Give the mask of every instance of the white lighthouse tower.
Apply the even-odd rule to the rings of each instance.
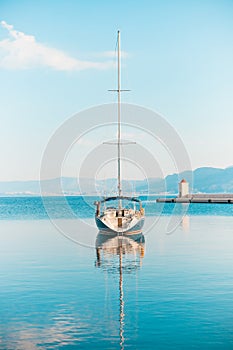
[[[184,179],[183,178],[179,184],[179,196],[180,198],[188,195],[189,193],[189,183]]]

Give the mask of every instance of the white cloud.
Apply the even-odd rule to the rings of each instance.
[[[105,69],[114,66],[113,62],[109,61],[105,62],[97,62],[78,60],[57,49],[49,47],[41,43],[37,42],[34,36],[25,34],[25,33],[15,30],[13,26],[8,24],[4,21],[1,21],[1,26],[8,31],[9,37],[0,41],[0,68],[11,69],[27,69],[39,67],[49,67],[56,70],[65,71],[93,69]]]

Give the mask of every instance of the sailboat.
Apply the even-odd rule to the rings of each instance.
[[[121,92],[126,90],[121,90],[120,61],[120,31],[118,31],[117,39],[118,65],[117,63],[118,77],[118,85],[116,90],[109,90],[112,91],[116,91],[118,95],[117,111],[118,117],[117,148],[117,165],[118,191],[118,195],[104,198],[101,200],[94,203],[96,206],[95,220],[97,226],[100,231],[104,232],[128,234],[136,234],[141,232],[145,218],[145,211],[139,198],[133,197],[123,196],[122,193],[121,168],[121,145],[123,144],[121,138]]]

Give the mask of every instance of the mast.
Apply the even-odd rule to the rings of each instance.
[[[121,91],[120,86],[121,81],[120,80],[121,76],[120,75],[120,31],[118,30],[118,54],[118,86],[117,90],[118,96],[118,104],[117,108],[118,118],[118,136],[117,140],[118,154],[118,195],[120,196],[122,195],[121,180],[121,150],[120,146],[121,136],[121,128],[120,124],[121,120],[121,110],[120,105],[121,101],[120,96]]]
[[[121,92],[124,91],[131,91],[129,90],[122,90],[121,87],[121,76],[120,72],[121,64],[121,59],[120,52],[121,54],[120,41],[120,32],[118,29],[117,36],[117,49],[118,47],[117,54],[117,58],[118,56],[117,63],[117,81],[118,79],[117,85],[117,89],[111,90],[108,91],[112,91],[117,92],[118,96],[117,110],[118,120],[117,145],[117,163],[118,191],[118,196],[121,197],[122,195],[121,173]],[[119,200],[119,209],[121,209],[121,200]]]

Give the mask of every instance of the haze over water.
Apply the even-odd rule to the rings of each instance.
[[[233,295],[233,257],[232,253],[233,239],[232,230],[233,222],[231,205],[194,205],[174,232],[166,235],[166,227],[171,217],[168,208],[150,231],[132,241],[126,241],[97,236],[98,232],[94,226],[92,209],[86,210],[85,203],[73,198],[85,218],[87,225],[80,233],[80,237],[88,237],[89,248],[76,244],[59,233],[49,220],[41,214],[43,210],[39,201],[32,198],[1,198],[0,244],[1,276],[0,302],[1,306],[0,349],[7,349],[145,349],[149,348],[168,349],[186,348],[203,349],[233,349],[232,323]],[[152,201],[147,207],[147,219],[148,226],[155,221],[157,204]],[[60,209],[60,220],[69,222]],[[55,205],[59,199],[55,198],[50,201]],[[226,215],[222,215],[224,207],[227,207]],[[100,250],[96,251],[96,238]],[[59,219],[59,209],[55,216]],[[77,236],[80,228],[77,224]],[[210,214],[204,216],[204,211]]]

